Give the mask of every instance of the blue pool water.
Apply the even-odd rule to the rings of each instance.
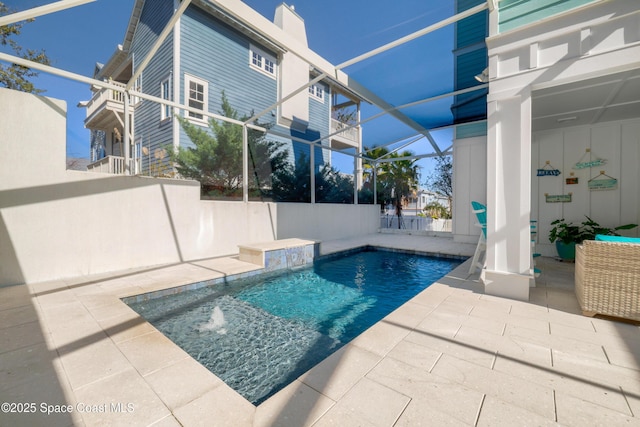
[[[383,251],[365,251],[314,262],[312,268],[292,271],[276,276],[229,282],[128,304],[184,350],[251,402],[257,405],[287,385],[309,369],[457,266],[461,260],[412,255]]]

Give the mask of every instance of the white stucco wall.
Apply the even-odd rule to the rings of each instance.
[[[295,237],[314,240],[328,240],[339,239],[357,235],[376,233],[379,226],[379,205],[316,204],[280,203],[278,207],[278,216],[277,223],[278,235],[279,239]],[[348,216],[357,220],[345,220]]]
[[[200,201],[198,182],[131,176],[120,176],[65,170],[66,107],[64,102],[0,88],[0,232],[0,286],[20,283],[41,281],[233,254],[238,252],[238,245],[290,237],[303,237],[321,240],[352,236],[378,229],[377,206],[329,205],[310,205]]]

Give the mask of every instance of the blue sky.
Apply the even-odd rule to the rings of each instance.
[[[333,63],[337,64],[453,15],[452,1],[422,0],[399,0],[391,8],[386,0],[301,0],[292,2],[297,12],[305,20],[309,47]],[[25,48],[45,49],[54,66],[91,77],[96,61],[105,62],[123,40],[134,0],[99,0],[92,3],[38,18],[25,26],[18,40]],[[345,69],[346,72],[396,105],[450,91],[452,84],[451,51],[453,47],[453,28],[449,27],[393,50]],[[47,90],[45,95],[66,100],[68,104],[68,129],[67,154],[72,157],[89,157],[89,133],[82,125],[86,111],[76,107],[78,102],[89,98],[90,92],[86,85],[41,73],[36,82],[38,86]],[[388,116],[371,122],[365,128],[365,145],[371,145],[367,134],[388,140],[415,133]],[[247,4],[270,20],[281,0],[244,0]],[[17,11],[53,2],[53,0],[4,0],[6,5]],[[363,118],[374,114],[379,110],[367,106],[363,111]],[[415,153],[430,151],[426,145],[411,147]],[[431,111],[425,123],[438,115]],[[445,133],[444,138],[450,140],[450,133]],[[451,141],[445,141],[440,145],[448,146]]]

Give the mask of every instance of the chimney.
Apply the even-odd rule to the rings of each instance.
[[[304,21],[295,11],[294,5],[290,6],[284,3],[283,3],[276,8],[274,19],[275,24],[287,33],[299,41],[305,46],[308,46],[305,26]]]
[[[280,80],[279,91],[279,99],[283,98],[309,82],[309,64],[289,51],[282,54],[279,76]],[[309,100],[308,91],[304,90],[280,105],[279,113],[282,122],[289,125],[297,131],[304,133],[309,122]],[[280,28],[294,41],[301,43],[304,47],[308,47],[304,21],[295,11],[293,7],[283,3],[276,8],[274,22]]]

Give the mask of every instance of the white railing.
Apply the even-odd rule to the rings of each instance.
[[[332,134],[341,130],[341,128],[345,130],[334,136],[337,136],[353,142],[358,145],[359,141],[359,127],[347,128],[347,125],[335,119],[331,119],[331,132]]]
[[[113,174],[121,175],[125,173],[125,159],[122,157],[109,155],[87,166],[87,170],[93,172]],[[140,159],[129,159],[129,166],[131,175],[139,173],[140,169]]]
[[[396,215],[386,214],[382,214],[380,217],[380,229],[415,230],[441,232],[452,232],[452,220],[448,219],[433,219],[429,217],[423,217],[407,215],[402,215],[398,225],[398,218]]]
[[[101,89],[93,94],[92,99],[88,103],[86,109],[86,116],[89,117],[105,103],[110,101],[124,106],[124,93],[116,90],[110,89]],[[114,82],[110,82],[117,86],[121,86],[124,90],[125,85],[120,83]]]

